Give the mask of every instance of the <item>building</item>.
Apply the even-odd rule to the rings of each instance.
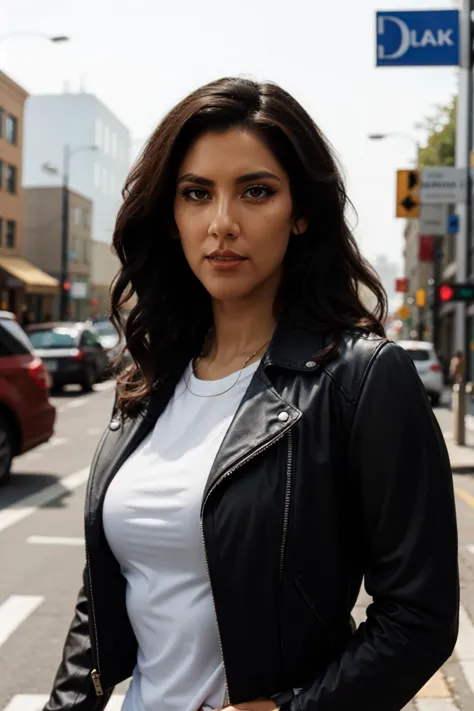
[[[113,232],[117,211],[121,201],[121,191],[130,167],[131,143],[129,131],[95,95],[86,93],[64,93],[52,95],[36,95],[29,97],[25,109],[25,144],[23,184],[27,187],[48,187],[61,185],[61,175],[64,170],[64,150],[67,145],[71,153],[69,177],[70,187],[93,202],[92,239],[110,244]],[[58,170],[56,175],[51,175],[51,166]],[[50,170],[45,170],[45,166],[49,166]]]
[[[93,317],[105,317],[109,312],[110,296],[110,287],[120,268],[120,263],[118,258],[112,252],[111,245],[102,242],[94,241],[92,245],[91,295],[92,313]]]
[[[389,313],[391,313],[395,310],[396,304],[396,293],[395,284],[399,269],[398,265],[394,262],[390,261],[385,255],[377,255],[373,266],[380,278],[387,294]]]
[[[28,94],[7,76],[0,71],[0,308],[9,310],[15,313],[18,319],[22,319],[24,313],[35,309],[39,303],[44,301],[51,302],[58,290],[58,281],[22,258],[23,213],[22,171],[24,123],[24,105]]]
[[[59,280],[61,276],[62,191],[60,187],[24,188],[24,219],[23,252],[25,257],[50,275]],[[70,189],[69,196],[69,214],[68,275],[70,302],[70,319],[80,321],[90,317],[93,304],[91,304],[91,274],[93,254],[91,229],[93,217],[92,201]],[[48,311],[40,307],[35,310],[36,320],[47,319],[48,315],[55,319],[59,317],[59,298],[55,298]]]

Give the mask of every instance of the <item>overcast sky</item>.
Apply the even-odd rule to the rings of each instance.
[[[350,196],[359,215],[356,233],[363,251],[372,260],[380,252],[401,263],[403,222],[394,218],[396,169],[413,166],[415,147],[403,138],[370,143],[367,139],[368,132],[402,131],[423,138],[414,126],[440,102],[447,102],[457,89],[457,71],[453,68],[375,68],[375,10],[453,8],[456,0],[220,0],[163,2],[154,0],[0,0],[0,34],[23,31],[71,35],[71,43],[55,46],[34,37],[9,39],[0,42],[0,67],[32,94],[84,89],[95,94],[129,127],[135,140],[136,151],[166,111],[178,100],[202,83],[226,75],[244,75],[278,82],[304,105],[332,142],[345,169]]]

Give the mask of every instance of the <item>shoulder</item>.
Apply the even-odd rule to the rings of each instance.
[[[407,353],[400,346],[386,338],[357,329],[343,331],[338,356],[325,366],[325,371],[334,381],[339,389],[346,398],[353,403],[357,403],[367,381],[374,378],[382,384],[382,380],[403,377],[404,371],[411,378],[416,372]]]

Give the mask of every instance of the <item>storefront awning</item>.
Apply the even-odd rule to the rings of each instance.
[[[31,263],[19,257],[0,255],[0,268],[7,272],[16,279],[23,283],[26,293],[32,294],[49,295],[53,295],[59,293],[59,282],[55,279]]]

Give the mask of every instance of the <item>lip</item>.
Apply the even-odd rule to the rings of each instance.
[[[212,268],[217,271],[231,271],[240,267],[247,259],[241,255],[230,250],[216,250],[206,256],[206,260],[211,267]]]

